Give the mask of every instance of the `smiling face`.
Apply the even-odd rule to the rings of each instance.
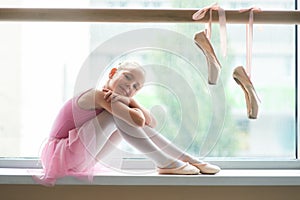
[[[108,89],[112,90],[113,91],[118,94],[125,96],[130,97],[134,96],[138,90],[140,90],[143,86],[145,79],[145,72],[141,69],[143,68],[133,66],[129,66],[123,69],[119,69],[115,72],[111,73],[109,77],[110,78],[107,84]]]

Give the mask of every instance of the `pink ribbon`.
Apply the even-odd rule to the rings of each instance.
[[[251,8],[245,9],[241,9],[240,12],[249,12],[249,21],[247,25],[246,23],[246,71],[249,77],[249,80],[251,77],[252,59],[252,55],[253,39],[253,30],[254,12],[260,12],[261,10],[261,9],[257,7],[253,7]]]
[[[206,14],[209,10],[209,22],[205,24],[206,28],[205,32],[208,39],[211,40],[211,30],[212,16],[212,12],[213,10],[218,11],[220,28],[220,34],[221,48],[223,56],[225,57],[227,53],[227,38],[226,23],[226,19],[225,10],[220,7],[217,3],[215,3],[211,5],[203,8],[194,13],[192,17],[193,20],[199,20],[203,19],[206,15]]]

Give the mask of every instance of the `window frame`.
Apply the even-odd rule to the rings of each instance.
[[[82,9],[75,8],[69,9],[33,8],[0,8],[0,21],[43,21],[86,22],[152,22],[156,23],[167,22],[181,23],[179,22],[192,23],[204,23],[208,21],[208,14],[201,20],[196,22],[192,20],[191,15],[198,10],[192,9]],[[298,104],[299,94],[298,89],[300,85],[298,78],[300,74],[298,70],[299,64],[298,59],[300,55],[298,48],[299,48],[299,28],[297,24],[300,24],[300,12],[297,7],[297,0],[296,3],[296,10],[282,11],[276,11],[272,10],[255,13],[255,19],[254,23],[279,24],[295,24],[295,60],[296,74],[295,72],[296,103],[295,107],[296,111],[296,140],[295,138],[296,146],[295,159],[267,160],[249,160],[222,158],[210,158],[208,161],[218,164],[224,169],[300,169],[300,162],[299,158],[300,152],[299,146],[300,142],[299,128],[299,119],[298,114],[300,110]],[[40,168],[39,159],[33,158],[4,158],[0,158],[0,168]],[[241,13],[237,10],[225,10],[227,19],[227,23],[240,23],[244,24],[248,22],[248,13]],[[213,11],[213,23],[217,21],[218,14],[217,11]],[[140,165],[147,169],[150,165],[141,163],[143,164]],[[129,167],[131,161],[123,159],[124,162],[129,162]]]

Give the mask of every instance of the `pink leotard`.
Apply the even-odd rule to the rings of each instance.
[[[56,118],[51,131],[50,133],[50,137],[55,138],[64,138],[68,137],[69,131],[75,128],[77,128],[81,127],[84,123],[93,118],[97,115],[103,111],[103,109],[89,110],[85,110],[79,107],[77,101],[78,103],[78,100],[85,92],[80,95],[71,99],[66,102]]]

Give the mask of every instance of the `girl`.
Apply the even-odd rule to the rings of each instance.
[[[98,160],[102,159],[123,139],[148,157],[153,160],[157,167],[158,173],[163,174],[197,174],[201,173],[214,174],[220,171],[220,167],[203,162],[184,152],[172,144],[154,129],[156,122],[153,116],[135,100],[132,97],[142,88],[145,81],[145,72],[141,66],[135,62],[123,62],[118,68],[114,68],[110,71],[108,79],[102,90],[91,89],[67,101],[59,113],[52,128],[49,139],[42,152],[41,159],[44,171],[44,176],[35,179],[44,185],[51,185],[55,184],[56,179],[67,175],[92,177],[93,169]]]

